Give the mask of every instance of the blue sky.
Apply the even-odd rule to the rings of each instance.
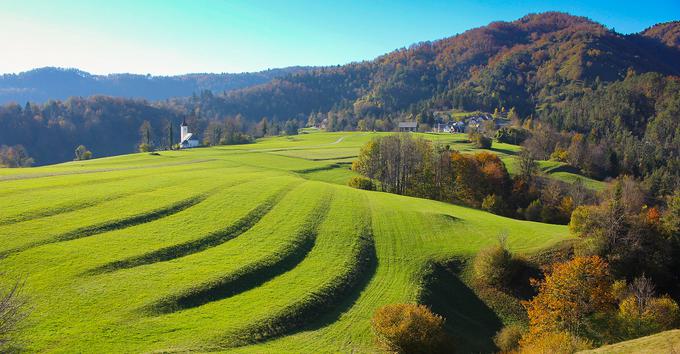
[[[135,0],[100,1],[66,0],[0,0],[0,42],[3,48],[0,58],[0,73],[17,72],[45,66],[73,67],[94,73],[130,72],[166,75],[193,72],[241,72],[296,65],[334,65],[369,59],[416,42],[443,38],[498,20],[512,21],[528,13],[556,10],[589,17],[622,33],[638,32],[656,23],[680,19],[680,0],[614,1],[582,0],[560,1],[415,1],[289,0],[283,1],[241,0]]]

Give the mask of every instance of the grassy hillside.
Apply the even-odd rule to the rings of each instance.
[[[676,353],[680,352],[680,330],[672,330],[632,340],[622,342],[606,346],[593,350],[583,352],[581,353],[597,354],[614,353],[618,354],[637,353],[642,354],[665,353]]]
[[[423,293],[423,278],[431,261],[471,255],[495,241],[500,232],[507,231],[509,249],[527,255],[557,244],[568,236],[566,227],[510,219],[471,209],[433,201],[357,190],[342,185],[351,174],[347,164],[371,134],[357,133],[320,133],[264,139],[256,144],[130,155],[28,169],[0,169],[0,269],[11,277],[23,277],[32,310],[19,339],[21,349],[32,351],[78,352],[117,352],[233,350],[239,352],[373,352],[370,319],[376,307],[389,303],[418,301]],[[459,332],[455,335],[461,347],[476,351],[489,346],[488,336],[500,325],[493,315],[461,282],[446,287],[441,300],[454,304],[443,314]],[[459,136],[427,135],[461,149],[470,148]],[[515,148],[502,146],[498,152],[511,159]],[[459,294],[454,303],[442,298]]]

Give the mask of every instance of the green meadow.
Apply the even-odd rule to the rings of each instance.
[[[513,252],[528,255],[550,248],[569,238],[567,227],[511,219],[447,203],[349,188],[344,184],[354,173],[349,169],[361,146],[378,133],[304,133],[296,136],[260,139],[254,144],[128,155],[25,169],[0,169],[0,269],[8,277],[25,279],[24,294],[30,302],[30,314],[18,336],[19,350],[47,352],[131,352],[204,351],[317,353],[322,352],[375,352],[370,324],[373,311],[384,304],[422,301],[425,294],[449,305],[441,308],[459,348],[482,351],[502,321],[461,283],[430,290],[424,280],[431,271],[433,262],[472,256],[482,248],[495,243],[500,233],[508,233],[507,245]],[[463,135],[421,134],[427,138],[463,151],[475,151]],[[495,143],[491,151],[500,155],[512,173],[517,146]],[[541,166],[547,175],[567,181],[577,178],[573,172],[547,161]],[[602,188],[601,182],[586,180],[588,187]]]

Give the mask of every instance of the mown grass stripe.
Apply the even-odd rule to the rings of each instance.
[[[0,226],[9,225],[41,218],[53,216],[65,213],[84,209],[95,206],[104,202],[112,201],[137,194],[155,190],[154,188],[149,190],[136,190],[124,192],[118,194],[105,196],[81,202],[64,205],[60,207],[48,209],[42,209],[31,212],[13,216],[0,220]]]
[[[138,189],[123,191],[113,194],[108,194],[88,200],[76,202],[52,208],[43,208],[21,214],[4,217],[0,217],[0,226],[8,225],[60,214],[79,210],[95,206],[101,203],[112,201],[134,195],[154,191],[163,188],[163,186]],[[121,181],[128,182],[132,180],[152,177],[152,174],[145,174],[143,175],[121,177],[110,179],[113,181]],[[186,170],[166,172],[166,175],[186,173]],[[100,183],[96,183],[97,181],[93,181],[87,184],[101,184],[102,188],[107,181],[99,181]],[[205,168],[203,169],[197,169],[191,172],[195,172],[214,168]],[[72,186],[60,186],[63,188],[69,188]]]
[[[0,176],[0,182],[5,181],[26,180],[58,176],[76,175],[98,173],[105,172],[150,169],[167,167],[201,163],[213,161],[217,159],[201,159],[199,160],[194,160],[177,162],[162,164],[154,164],[146,166],[137,166],[118,168],[106,168],[90,170],[55,172],[29,174]]]
[[[121,181],[126,182],[158,175],[158,171],[142,171],[144,174],[137,174],[117,176],[112,177],[87,179],[79,181],[72,181],[62,184],[51,184],[40,186],[33,186],[26,188],[7,189],[0,191],[0,196],[4,197],[17,194],[21,195],[40,191],[57,190],[68,190],[74,187],[81,187]],[[220,166],[216,166],[202,167],[198,168],[194,166],[188,166],[181,169],[165,171],[162,172],[163,176],[170,176],[174,174],[178,174],[190,172],[195,172],[227,168],[230,167]],[[15,182],[19,182],[23,183],[23,179],[5,181],[8,183]],[[68,174],[66,177],[70,176],[77,177],[82,177],[77,174]],[[116,170],[103,172],[106,173],[110,172],[113,173],[119,172]],[[50,177],[55,177],[59,178],[62,176],[56,175]],[[0,179],[0,186],[3,186],[2,181]],[[28,181],[28,183],[33,181]]]
[[[198,286],[181,293],[161,300],[143,310],[152,314],[163,314],[200,306],[207,303],[227,298],[256,287],[277,276],[293,269],[305,258],[314,246],[319,227],[326,217],[328,213],[332,199],[332,192],[328,192],[319,202],[293,238],[293,242],[285,249],[259,262],[250,264],[225,277]]]
[[[343,308],[351,306],[358,297],[362,289],[366,287],[377,268],[377,259],[370,219],[364,221],[362,232],[358,237],[351,252],[352,256],[345,263],[343,268],[348,270],[331,279],[319,288],[309,293],[305,298],[286,307],[264,320],[259,321],[237,331],[223,335],[215,340],[214,345],[203,348],[209,350],[221,350],[240,347],[265,341],[306,328],[320,327],[335,320],[327,317],[337,317]]]
[[[167,261],[187,256],[214,247],[237,237],[251,228],[265,215],[292,189],[293,185],[289,184],[280,191],[247,214],[228,227],[224,229],[211,233],[198,239],[163,248],[138,256],[112,262],[85,272],[86,275],[94,275],[112,272],[117,270],[133,268],[144,265]]]
[[[202,194],[188,198],[159,209],[125,218],[84,227],[56,236],[50,239],[25,245],[24,246],[8,250],[0,253],[0,258],[3,258],[12,253],[20,252],[32,248],[48,244],[67,241],[91,236],[119,229],[127,228],[137,225],[154,221],[182,211],[195,205],[206,199],[210,193],[202,193]]]

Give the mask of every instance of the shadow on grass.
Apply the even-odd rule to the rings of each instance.
[[[574,174],[578,175],[582,175],[581,171],[578,168],[565,164],[557,166],[553,167],[550,167],[546,169],[545,170],[546,173],[553,173],[562,172]]]
[[[200,238],[166,247],[140,255],[108,263],[84,272],[83,275],[97,275],[159,262],[163,262],[191,255],[219,245],[239,236],[247,231],[262,219],[289,191],[293,189],[293,184],[289,184],[252,210],[247,214],[226,228],[207,234]]]
[[[360,236],[357,253],[355,257],[355,266],[347,273],[338,275],[333,281],[311,297],[284,309],[279,313],[270,318],[238,331],[224,336],[215,343],[215,347],[209,350],[220,350],[264,342],[286,335],[292,335],[304,331],[313,331],[325,327],[338,321],[341,315],[350,309],[360,297],[362,291],[374,276],[377,268],[377,261],[375,247],[370,227]]]
[[[492,147],[489,150],[499,153],[505,154],[508,155],[516,155],[517,153],[518,152],[509,149],[505,149]]]
[[[192,207],[202,202],[208,197],[208,193],[203,193],[158,209],[124,218],[105,222],[80,228],[54,237],[49,239],[36,242],[12,249],[6,251],[0,252],[0,259],[1,259],[12,253],[21,252],[28,249],[48,244],[69,241],[92,236],[112,231],[131,227],[146,223],[149,223],[180,212]]]
[[[257,263],[247,264],[233,273],[224,277],[196,287],[182,293],[171,296],[149,306],[146,310],[152,314],[163,314],[200,306],[207,303],[227,298],[259,286],[280,275],[291,270],[304,260],[315,244],[319,226],[325,219],[331,203],[331,196],[330,194],[320,201],[315,211],[311,213],[304,225],[293,237],[294,241],[290,247]]]
[[[454,261],[444,264],[433,264],[431,272],[425,282],[426,288],[421,301],[429,306],[433,312],[441,315],[446,319],[445,326],[447,331],[455,343],[456,353],[490,353],[498,350],[493,342],[493,337],[502,327],[501,319],[465,284],[459,279],[458,275],[462,269],[463,265],[462,261]]]

